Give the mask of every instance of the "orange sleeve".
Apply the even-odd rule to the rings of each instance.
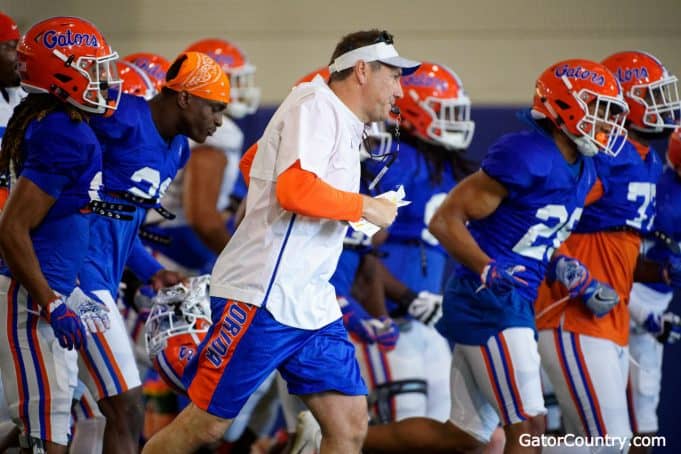
[[[363,203],[360,194],[336,189],[323,181],[313,173],[300,168],[300,160],[296,162],[279,176],[276,183],[276,196],[279,203],[285,210],[312,217],[350,221],[357,221],[361,218]]]
[[[250,184],[250,170],[257,151],[258,144],[256,142],[245,152],[240,161],[239,167],[244,179],[247,186]]]
[[[587,195],[585,201],[585,207],[595,202],[601,198],[604,194],[604,189],[600,178],[597,178],[589,193]]]

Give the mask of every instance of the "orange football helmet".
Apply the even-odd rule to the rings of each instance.
[[[185,51],[197,51],[207,54],[216,61],[230,78],[230,96],[231,100],[226,109],[227,114],[234,118],[241,118],[256,111],[259,106],[260,98],[260,88],[256,86],[255,79],[256,67],[249,62],[246,56],[239,48],[225,40],[219,39],[204,39],[189,46]]]
[[[131,94],[136,96],[140,96],[147,100],[151,99],[157,92],[156,88],[146,72],[145,72],[132,63],[120,60],[116,63],[120,77],[123,81],[122,86],[123,93]]]
[[[312,81],[317,75],[321,75],[324,80],[329,81],[330,73],[327,65],[323,67],[319,68],[304,76],[295,82],[294,87],[302,83]]]
[[[534,98],[532,108],[532,114],[535,119],[547,118],[573,140],[582,154],[591,156],[600,151],[616,156],[624,145],[627,134],[624,124],[628,108],[619,83],[613,74],[602,64],[588,60],[572,59],[555,63],[545,70],[536,81]]]
[[[602,63],[614,74],[621,85],[630,110],[627,120],[631,127],[639,131],[658,133],[667,128],[673,129],[679,125],[681,110],[681,103],[678,90],[677,77],[670,74],[661,62],[655,57],[645,52],[639,51],[627,51],[614,54],[606,58]]]
[[[423,62],[415,72],[400,79],[404,93],[404,97],[398,99],[395,104],[400,108],[401,120],[401,127],[420,139],[450,149],[464,149],[468,147],[472,139],[475,127],[474,122],[470,120],[470,113],[471,103],[463,88],[461,80],[454,71],[442,65],[427,62]]]
[[[74,17],[54,17],[37,23],[22,37],[17,47],[18,66],[22,85],[27,92],[50,93],[84,111],[99,114],[111,114],[116,109],[120,96],[120,81],[115,63],[119,55],[111,49],[98,29],[91,23],[83,19]]]
[[[130,62],[145,72],[148,76],[157,91],[160,91],[165,81],[166,74],[170,66],[170,62],[162,56],[152,53],[138,52],[124,57],[123,60]]]
[[[681,169],[681,128],[677,128],[672,134],[669,139],[667,151],[667,159],[668,163],[672,168],[677,169]]]

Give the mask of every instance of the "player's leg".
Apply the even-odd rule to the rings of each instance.
[[[0,320],[7,329],[0,332],[0,363],[3,385],[11,417],[21,430],[20,443],[24,450],[41,447],[49,453],[66,453],[70,431],[70,414],[72,398],[77,382],[77,351],[61,348],[50,326],[39,314],[39,309],[31,300],[26,290],[15,280],[0,276]]]
[[[627,395],[632,429],[636,435],[651,437],[657,433],[658,427],[657,409],[660,395],[662,374],[663,346],[651,334],[632,331],[630,335],[630,341],[629,348],[631,357],[629,381],[627,389]],[[639,447],[631,447],[630,454],[642,454],[651,452],[653,448]]]
[[[420,332],[423,345],[424,363],[424,374],[428,385],[427,404],[427,411],[426,416],[441,421],[447,421],[451,412],[451,397],[450,372],[446,367],[442,367],[443,364],[451,364],[452,356],[451,349],[447,342],[434,328],[418,323],[416,329]]]
[[[74,395],[74,401],[71,412],[73,425],[72,437],[69,449],[71,453],[101,453],[103,449],[104,432],[106,423],[106,419],[100,411],[96,401],[92,395],[82,382],[79,382]]]
[[[454,351],[451,367],[451,399],[452,403],[450,421],[442,422],[423,417],[405,419],[399,422],[369,427],[364,446],[365,451],[374,453],[397,453],[418,452],[439,453],[462,452],[481,452],[496,428],[499,420],[492,406],[478,388],[465,351],[465,347],[457,346]]]
[[[352,341],[355,347],[357,360],[360,366],[361,374],[369,390],[369,406],[372,423],[383,424],[411,417],[426,416],[428,399],[427,378],[425,372],[423,343],[415,322],[409,320],[399,319],[395,321],[400,327],[400,336],[393,350],[386,351],[376,344],[368,344],[353,336]]]
[[[556,329],[539,331],[539,341],[542,363],[554,386],[564,420],[566,432],[578,435],[631,437],[626,397],[626,387],[628,376],[628,349],[619,346],[608,340],[573,333]]]
[[[91,292],[109,308],[110,328],[104,332],[94,334],[89,339],[86,349],[82,350],[79,359],[80,377],[96,398],[100,409],[107,421],[104,442],[104,453],[136,453],[144,418],[141,381],[132,347],[125,323],[110,292],[105,289]]]
[[[540,361],[533,330],[529,328],[509,328],[489,338],[485,345],[479,346],[460,346],[470,365],[476,384],[485,400],[493,406],[503,425],[506,437],[505,452],[532,452],[538,449],[521,446],[521,434],[541,435],[545,432],[544,417],[546,412],[543,401],[540,374]],[[461,427],[465,427],[465,415],[453,408],[451,413],[463,419],[459,424],[456,418],[452,418],[453,422]],[[457,398],[453,398],[453,407],[457,404]]]
[[[2,368],[0,368],[0,452],[5,452],[11,448],[18,448],[19,444],[19,438],[20,431],[17,425],[12,420],[4,393],[1,377],[2,375]]]

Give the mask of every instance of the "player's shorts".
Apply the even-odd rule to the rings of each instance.
[[[277,322],[267,310],[241,302],[212,297],[211,302],[213,324],[198,349],[198,353],[185,369],[183,380],[192,402],[200,408],[221,418],[232,418],[236,416],[248,398],[276,368],[288,384],[288,389],[292,394],[303,395],[331,391],[347,395],[367,395],[367,390],[361,377],[354,350],[340,318],[319,330],[307,330],[290,327]]]
[[[115,300],[108,290],[98,290],[91,292],[107,306],[110,323],[110,328],[103,332],[95,333],[88,337],[87,349],[82,351],[79,357],[79,377],[90,390],[97,401],[104,398],[118,395],[141,385],[140,375],[125,322],[116,305]]]
[[[453,355],[451,370],[451,409],[450,422],[483,443],[489,442],[500,421],[505,426],[515,424],[546,413],[543,400],[540,373],[540,360],[533,329],[528,328],[508,328],[489,338],[485,345],[455,345]]]
[[[5,276],[0,276],[0,321],[3,325],[0,336],[0,366],[5,394],[12,419],[26,436],[53,442],[62,445],[67,445],[70,432],[72,399],[78,380],[78,351],[61,348],[49,323],[39,315],[39,306],[30,299],[27,290],[16,281]],[[89,335],[86,341],[92,340]]]
[[[577,435],[631,437],[631,432],[627,407],[626,391],[629,359],[628,349],[608,340],[555,329],[539,331],[539,348],[543,366],[550,378],[562,412],[566,432]]]
[[[412,417],[428,417],[443,422],[447,420],[450,414],[450,381],[448,368],[442,366],[451,363],[451,351],[448,343],[435,329],[413,320],[397,319],[397,323],[400,328],[400,335],[393,351],[385,352],[376,344],[367,344],[354,337],[352,339],[363,377],[369,386],[370,394],[369,400],[372,419],[379,423],[386,423]]]

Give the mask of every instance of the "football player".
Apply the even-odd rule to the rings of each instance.
[[[631,429],[627,408],[626,389],[628,380],[629,358],[627,346],[630,328],[628,304],[641,243],[641,236],[653,230],[655,212],[656,184],[662,172],[662,165],[657,154],[650,146],[650,139],[655,135],[670,133],[678,122],[679,103],[675,79],[656,58],[646,53],[633,51],[613,54],[602,62],[614,74],[621,86],[630,112],[627,118],[628,139],[615,157],[596,155],[594,159],[598,180],[587,198],[587,205],[575,230],[555,256],[547,276],[550,287],[541,287],[536,305],[539,346],[543,366],[548,374],[560,406],[566,432],[581,435],[631,437]],[[580,291],[590,285],[592,279],[609,284],[617,293],[620,302],[613,306],[589,307],[581,303]],[[558,277],[559,283],[550,283]]]
[[[210,272],[217,256],[225,246],[230,237],[226,224],[228,218],[235,210],[231,205],[231,194],[238,177],[238,165],[243,149],[243,133],[234,121],[255,112],[259,104],[260,90],[255,84],[255,68],[240,49],[227,41],[218,39],[205,39],[190,45],[185,51],[203,52],[219,63],[223,70],[230,78],[230,92],[231,100],[226,110],[222,125],[202,144],[193,143],[191,156],[187,164],[170,186],[162,202],[165,207],[176,214],[175,219],[167,220],[151,211],[144,230],[167,237],[169,241],[164,244],[150,241],[149,246],[162,255],[159,260],[169,268],[182,270],[191,274],[200,274]]]
[[[488,443],[500,420],[506,433],[506,450],[533,450],[519,445],[519,435],[523,433],[538,435],[544,432],[543,416],[545,411],[541,387],[533,308],[536,292],[555,249],[564,240],[580,218],[585,199],[595,180],[595,172],[591,156],[597,153],[615,153],[627,109],[617,80],[603,65],[585,60],[565,60],[550,66],[537,79],[533,104],[527,116],[532,130],[503,136],[491,147],[477,172],[459,182],[445,199],[430,221],[429,230],[459,263],[445,289],[442,319],[437,323],[441,332],[455,344],[451,366],[451,415],[446,423],[424,418],[411,418],[396,423],[371,427],[365,443],[365,448],[396,452],[411,446],[432,452],[444,452],[478,450]],[[607,294],[607,287],[595,282],[585,295],[587,303],[592,293]]]
[[[85,331],[98,332],[107,328],[107,314],[100,304],[86,297],[76,285],[87,251],[90,234],[91,211],[107,207],[99,201],[102,165],[102,150],[89,122],[98,116],[110,116],[118,106],[118,88],[121,82],[117,77],[115,62],[118,57],[95,26],[86,20],[72,17],[54,17],[35,24],[20,41],[17,50],[22,87],[30,94],[17,106],[4,134],[0,159],[0,171],[11,174],[11,190],[0,221],[0,248],[4,261],[0,270],[0,291],[2,318],[7,329],[0,345],[0,364],[6,396],[13,419],[22,431],[21,446],[30,452],[66,453],[70,429],[70,414],[77,376],[77,352],[93,340]]]
[[[195,52],[184,52],[176,59],[167,71],[165,84],[160,93],[148,101],[138,96],[122,94],[118,112],[111,117],[90,123],[103,147],[103,195],[107,201],[131,206],[132,211],[127,214],[128,219],[100,217],[92,222],[90,247],[83,267],[79,274],[81,285],[87,294],[97,298],[107,306],[112,321],[110,330],[93,338],[80,358],[82,379],[93,393],[107,419],[105,435],[105,452],[137,452],[142,420],[140,376],[124,322],[116,306],[117,291],[126,264],[145,283],[151,283],[155,288],[180,282],[182,275],[164,269],[143,247],[137,233],[149,209],[155,209],[171,217],[158,202],[179,169],[186,163],[190,152],[187,137],[202,143],[221,123],[229,97],[229,80],[220,67],[207,55]]]

